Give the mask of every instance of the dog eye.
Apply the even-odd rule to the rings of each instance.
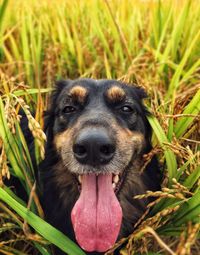
[[[65,106],[62,111],[64,113],[71,113],[76,111],[76,108],[72,106]]]
[[[121,107],[120,110],[125,113],[131,113],[135,112],[135,109],[128,105],[125,105]]]

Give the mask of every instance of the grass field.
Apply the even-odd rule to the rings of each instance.
[[[38,164],[44,156],[45,135],[42,131],[43,122],[42,113],[46,107],[48,96],[56,79],[85,77],[100,78],[113,78],[143,86],[149,95],[146,103],[153,115],[148,118],[153,130],[152,140],[154,148],[145,158],[147,162],[154,154],[158,155],[164,177],[161,191],[142,195],[138,199],[145,195],[157,198],[150,205],[140,224],[130,236],[120,241],[108,254],[112,254],[113,249],[122,244],[121,254],[171,254],[175,255],[199,254],[200,248],[200,138],[200,0],[194,0],[151,0],[76,0],[72,1],[58,0],[16,0],[0,0],[0,148],[0,254],[44,254],[52,254],[49,244],[53,243],[70,255],[85,254],[74,243],[43,220],[43,213],[37,195],[34,191],[35,183],[33,167],[24,137],[19,126],[20,117],[18,111],[23,108],[29,120],[29,126],[35,138],[35,153]],[[30,198],[28,204],[18,198],[12,189],[8,189],[4,183],[11,175],[17,177]],[[35,118],[31,115],[32,109],[37,112]]]

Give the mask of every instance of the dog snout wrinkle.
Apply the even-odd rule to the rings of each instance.
[[[73,152],[75,157],[79,163],[84,164],[95,166],[108,163],[113,158],[115,150],[115,144],[113,140],[106,131],[106,130],[99,128],[89,128],[81,131],[76,138],[73,147]]]

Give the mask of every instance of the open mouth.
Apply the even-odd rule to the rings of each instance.
[[[112,186],[115,193],[116,194],[117,194],[120,188],[123,181],[125,173],[124,175],[124,173],[120,174],[122,173],[114,174],[113,172],[112,177]],[[79,191],[81,192],[82,180],[82,179],[84,175],[78,175],[78,177],[75,176],[76,181],[78,186]],[[99,177],[97,176],[101,174],[96,174],[96,177]]]
[[[93,174],[88,174],[82,175],[78,177],[80,190],[80,194],[79,198],[73,208],[71,213],[71,217],[76,239],[80,246],[85,250],[89,252],[95,251],[100,252],[104,252],[113,246],[116,241],[119,234],[120,229],[122,220],[122,209],[118,200],[116,194],[119,190],[123,180],[123,176],[111,174],[101,174],[97,175]]]

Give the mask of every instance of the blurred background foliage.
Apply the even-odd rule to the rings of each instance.
[[[152,140],[154,148],[145,158],[147,164],[154,154],[158,155],[164,176],[161,192],[149,193],[137,197],[150,196],[157,198],[149,206],[146,213],[136,225],[132,235],[118,242],[108,254],[121,245],[121,254],[199,254],[200,204],[200,165],[200,138],[200,0],[123,0],[76,0],[72,1],[62,0],[16,0],[0,0],[0,152],[0,254],[53,254],[49,245],[52,242],[69,254],[85,254],[65,236],[42,220],[43,214],[35,188],[35,176],[27,145],[19,125],[20,119],[19,109],[23,108],[29,122],[29,127],[34,137],[36,147],[35,152],[37,164],[44,156],[44,144],[46,137],[42,130],[43,124],[42,114],[48,103],[48,96],[56,79],[84,77],[118,79],[128,83],[136,83],[145,88],[150,97],[145,101],[153,116],[148,118],[154,132]],[[30,201],[23,201],[17,196],[21,192],[4,185],[10,176],[14,176],[28,196]],[[31,111],[37,112],[33,118]]]

